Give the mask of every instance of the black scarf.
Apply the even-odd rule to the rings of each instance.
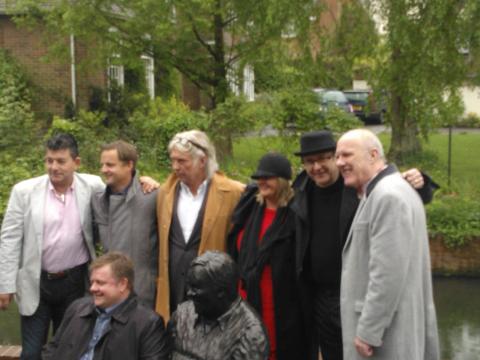
[[[275,244],[288,240],[292,235],[294,229],[293,212],[287,207],[279,207],[272,223],[266,231],[262,239],[259,242],[259,236],[264,215],[265,206],[260,204],[256,201],[256,196],[258,189],[257,184],[248,186],[233,215],[232,219],[234,226],[229,239],[229,249],[231,254],[237,254],[236,247],[236,243],[239,232],[244,229],[243,237],[237,259],[241,280],[247,292],[247,300],[257,311],[261,312],[261,301],[260,282],[261,276],[265,266],[269,264],[272,257]]]

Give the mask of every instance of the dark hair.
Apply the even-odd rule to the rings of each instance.
[[[217,251],[208,251],[193,260],[190,266],[190,270],[197,266],[205,273],[217,290],[221,291],[225,291],[228,299],[232,301],[236,299],[238,295],[237,291],[237,287],[239,276],[237,265],[229,255],[223,252]]]
[[[91,264],[89,268],[91,272],[96,269],[100,268],[107,265],[110,265],[113,275],[117,281],[125,277],[128,281],[128,286],[131,291],[133,289],[134,279],[134,268],[133,263],[128,256],[122,253],[113,251],[103,255],[95,259]]]
[[[133,163],[133,167],[135,168],[138,158],[138,154],[136,148],[131,144],[123,140],[119,140],[114,142],[107,144],[102,145],[101,152],[111,150],[117,150],[119,160],[125,163],[132,161]]]
[[[66,133],[58,133],[47,140],[46,144],[46,148],[53,151],[62,150],[68,149],[73,160],[79,156],[78,146],[77,142],[75,138],[72,134]]]

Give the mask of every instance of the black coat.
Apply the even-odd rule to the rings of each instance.
[[[123,359],[136,360],[168,360],[170,343],[167,338],[163,320],[158,314],[137,303],[136,295],[131,295],[124,303],[114,310],[109,325],[94,350],[94,359],[109,360]],[[70,359],[77,359],[85,353],[92,335],[97,315],[92,298],[88,296],[77,300],[70,305],[66,312],[60,327],[51,342],[46,345],[42,354],[42,359],[47,360]]]
[[[316,186],[308,176],[304,170],[295,179],[293,186],[295,190],[295,196],[292,202],[291,207],[295,214],[296,232],[296,239],[295,260],[297,276],[301,276],[304,266],[305,257],[311,237],[310,231],[311,227],[310,223],[313,215],[309,214],[308,193],[309,186]],[[344,245],[351,223],[359,203],[355,190],[347,187],[343,187],[339,218],[339,228],[340,232],[339,237]]]
[[[291,209],[295,212],[296,232],[296,251],[295,259],[297,276],[300,276],[303,270],[306,251],[308,247],[310,239],[310,222],[312,217],[309,213],[308,195],[307,191],[310,186],[316,186],[312,180],[308,176],[306,172],[302,171],[295,180],[293,186],[295,190],[295,196],[291,204]],[[342,242],[342,248],[345,243],[352,221],[359,203],[355,188],[344,187],[343,190],[339,218],[339,235]],[[425,204],[429,203],[433,197],[433,193],[439,186],[427,175],[422,173],[424,180],[424,184],[423,188],[416,190]]]
[[[288,208],[278,208],[276,216],[282,219],[275,219],[262,240],[271,244],[266,251],[259,250],[258,261],[251,264],[260,268],[256,269],[260,275],[264,265],[270,265],[272,272],[272,281],[275,312],[277,355],[277,360],[307,359],[307,353],[308,349],[304,323],[301,313],[301,306],[295,272],[294,243],[295,239],[294,228],[294,213]],[[263,211],[257,211],[262,207],[255,199],[258,190],[257,185],[253,184],[248,186],[239,202],[233,216],[233,228],[229,235],[227,245],[228,251],[235,260],[240,263],[242,287],[247,288],[247,301],[251,294],[252,286],[258,286],[258,276],[250,276],[243,261],[247,258],[237,250],[237,240],[239,232],[243,229],[245,234],[247,230],[244,226],[251,226],[250,215],[254,213],[263,215]],[[252,304],[261,314],[261,306],[255,299]],[[245,248],[243,241],[248,241],[244,234],[240,251]],[[276,231],[272,227],[281,226],[281,231]],[[258,236],[250,239],[257,242]],[[253,292],[260,293],[260,288]],[[260,266],[259,262],[265,263]]]

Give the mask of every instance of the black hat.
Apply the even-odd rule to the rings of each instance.
[[[327,130],[321,131],[316,131],[303,134],[300,139],[300,151],[294,153],[298,156],[303,156],[312,154],[334,150],[336,149],[336,142],[331,132]]]
[[[269,153],[260,158],[256,172],[250,177],[253,179],[273,177],[280,177],[285,179],[290,180],[292,176],[292,172],[291,165],[288,159],[284,156],[278,153]]]

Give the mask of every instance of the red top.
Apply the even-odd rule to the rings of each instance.
[[[276,340],[274,306],[274,300],[271,265],[267,264],[264,268],[260,280],[260,288],[262,311],[261,315],[268,334],[270,345],[270,353],[269,360],[276,360]],[[264,212],[258,241],[260,242],[266,231],[271,225],[276,214],[276,209],[271,209],[265,208]],[[244,228],[239,233],[237,240],[237,249],[240,250],[241,241],[243,240]],[[247,295],[246,290],[239,286],[239,293],[242,298],[246,299]]]

